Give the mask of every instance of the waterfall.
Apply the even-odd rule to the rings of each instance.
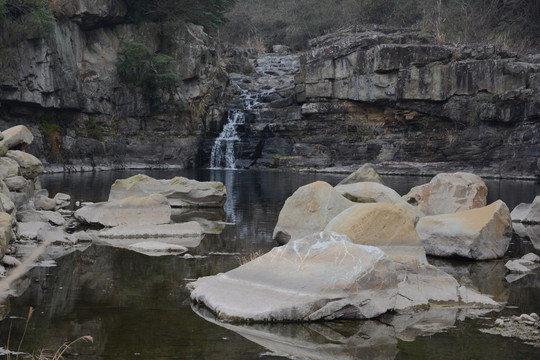
[[[228,111],[228,120],[222,131],[216,139],[212,148],[211,154],[210,169],[217,169],[221,168],[230,169],[235,169],[236,154],[235,153],[235,145],[240,139],[237,132],[237,126],[245,123],[245,115],[243,111],[239,109],[233,109]]]

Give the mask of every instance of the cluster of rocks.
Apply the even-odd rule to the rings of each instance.
[[[470,307],[495,308],[499,305],[489,297],[459,284],[455,278],[427,262],[426,254],[447,257],[462,257],[477,260],[497,259],[503,256],[509,245],[512,232],[510,212],[506,205],[500,200],[486,206],[487,187],[480,177],[468,173],[438,174],[430,183],[416,187],[403,197],[381,184],[376,177],[368,176],[369,180],[333,186],[321,181],[300,187],[284,204],[274,231],[274,240],[284,245],[238,268],[223,274],[198,279],[189,285],[192,299],[208,308],[222,320],[231,322],[254,321],[264,322],[329,320],[338,318],[359,319],[372,318],[393,310],[400,312],[428,309],[433,302]],[[364,176],[355,173],[352,178],[366,180]],[[370,174],[365,167],[361,172]]]
[[[536,347],[540,347],[540,318],[535,312],[530,314],[522,314],[519,316],[515,315],[507,317],[501,317],[496,319],[493,327],[485,329],[480,329],[481,332],[499,335],[506,337],[516,337],[528,344]]]
[[[71,241],[65,237],[57,238],[55,234],[57,229],[62,227],[67,223],[63,215],[70,214],[63,211],[70,206],[70,196],[62,193],[56,194],[54,198],[50,198],[47,190],[42,188],[38,177],[43,171],[43,166],[40,160],[23,150],[31,144],[34,138],[31,132],[23,124],[3,131],[0,135],[0,185],[1,189],[0,220],[2,229],[0,239],[0,258],[4,257],[8,248],[11,241],[17,238],[19,242],[34,241]],[[3,258],[4,263],[14,264],[11,258]]]
[[[108,201],[99,203],[90,203],[75,211],[74,216],[79,223],[89,226],[97,226],[104,229],[84,232],[95,238],[96,242],[118,247],[123,247],[154,255],[173,252],[178,253],[186,252],[188,247],[197,247],[205,233],[215,233],[224,228],[224,222],[210,220],[202,222],[194,221],[173,222],[171,218],[179,208],[218,209],[222,207],[226,199],[226,187],[220,182],[200,182],[181,177],[177,177],[167,180],[157,180],[145,175],[140,174],[126,179],[119,179],[112,185]]]

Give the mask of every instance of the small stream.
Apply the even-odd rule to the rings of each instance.
[[[5,312],[7,316],[0,324],[0,340],[3,346],[11,329],[12,344],[22,336],[24,320],[30,306],[34,308],[22,349],[29,352],[56,348],[66,341],[85,335],[92,335],[94,343],[77,344],[70,351],[70,359],[378,359],[535,359],[540,351],[515,339],[483,334],[477,330],[492,323],[501,313],[486,314],[479,318],[470,319],[465,311],[457,309],[432,311],[419,314],[425,319],[397,335],[397,328],[378,321],[339,321],[327,323],[255,325],[235,326],[215,323],[202,309],[192,309],[186,284],[199,277],[225,272],[240,265],[238,258],[258,251],[266,252],[276,246],[271,237],[280,210],[284,202],[298,187],[317,180],[323,180],[335,186],[345,175],[267,171],[212,170],[150,170],[143,172],[155,178],[169,178],[180,175],[203,181],[224,181],[228,191],[228,199],[224,208],[226,221],[235,224],[226,226],[220,234],[206,235],[199,246],[188,252],[196,258],[188,259],[178,256],[151,257],[123,249],[92,245],[83,251],[77,251],[56,260],[56,266],[34,268],[20,286],[27,289],[19,297],[11,298]],[[511,283],[505,280],[504,260],[482,262],[430,259],[433,263],[500,301],[508,302],[503,315],[540,312],[540,273],[531,274]],[[71,194],[73,201],[102,201],[107,199],[110,186],[116,178],[128,177],[141,171],[115,171],[98,173],[56,174],[41,176],[42,183],[53,195],[60,191]],[[488,181],[489,202],[501,197],[511,209],[520,202],[529,201],[540,192],[540,184],[528,181],[503,181]],[[387,184],[402,194],[415,185],[428,182],[430,178],[421,177],[393,176],[384,178]],[[540,253],[529,240],[514,237],[509,254],[516,256],[532,251]]]

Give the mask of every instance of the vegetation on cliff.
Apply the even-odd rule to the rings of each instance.
[[[540,2],[535,0],[342,0],[238,0],[235,7],[227,14],[230,20],[222,32],[229,41],[239,44],[261,44],[267,46],[275,44],[285,44],[297,49],[306,48],[309,39],[344,26],[351,25],[379,24],[391,26],[414,26],[436,37],[439,41],[476,42],[489,41],[510,49],[523,52],[540,47]]]
[[[0,36],[3,45],[12,45],[16,44],[22,40],[41,38],[45,36],[52,30],[55,21],[54,17],[47,4],[47,0],[0,0]]]

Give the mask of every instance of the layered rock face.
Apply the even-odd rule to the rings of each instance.
[[[268,106],[265,111],[255,112],[246,131],[250,141],[243,142],[241,154],[256,166],[297,167],[320,167],[343,166],[373,162],[378,170],[387,173],[406,172],[433,174],[445,171],[471,170],[479,175],[534,178],[539,172],[540,67],[534,57],[523,59],[489,45],[444,45],[429,43],[428,39],[415,32],[379,28],[360,32],[348,30],[314,39],[309,50],[301,58],[300,67],[295,79],[295,103]]]
[[[206,127],[203,117],[195,118],[190,115],[190,105],[197,107],[204,97],[201,112],[214,103],[214,93],[220,90],[226,80],[216,67],[215,46],[213,41],[203,30],[202,26],[182,25],[167,32],[167,48],[163,47],[163,31],[157,23],[129,23],[124,1],[76,1],[58,0],[50,3],[57,16],[54,31],[44,39],[21,41],[18,45],[3,47],[0,64],[0,97],[2,112],[0,128],[4,129],[23,122],[36,138],[28,152],[39,155],[47,169],[74,170],[98,168],[160,166],[188,167],[192,165],[197,151],[200,134]],[[174,58],[171,67],[183,82],[172,92],[159,92],[154,96],[148,96],[140,90],[122,83],[117,75],[117,63],[122,57],[122,48],[126,42],[142,43],[152,52],[166,53]]]

